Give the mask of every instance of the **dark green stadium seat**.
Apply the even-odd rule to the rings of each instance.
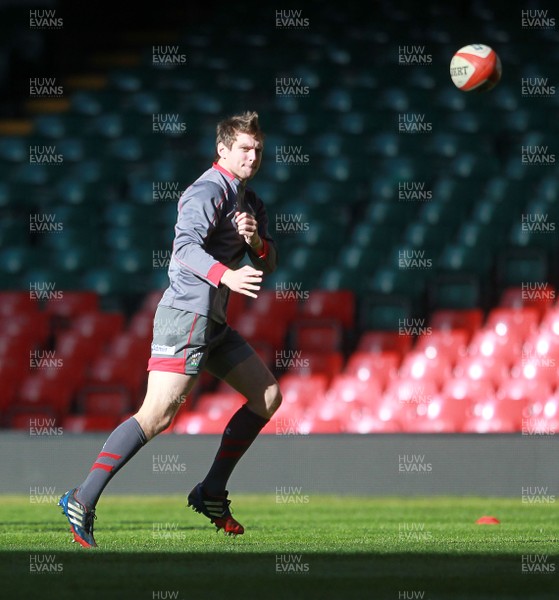
[[[521,216],[519,208],[515,212],[507,201],[496,202],[481,199],[474,207],[471,215],[474,221],[486,227],[494,228],[499,227],[509,227],[515,220],[519,220]]]
[[[490,249],[481,245],[470,246],[459,244],[448,244],[442,251],[436,263],[437,268],[444,271],[464,271],[477,274],[481,276],[488,276],[490,270],[493,264],[493,255]]]
[[[309,120],[305,114],[298,113],[294,114],[290,114],[286,115],[281,118],[281,130],[290,135],[300,136],[308,133],[310,129],[310,124]]]
[[[322,101],[322,107],[328,110],[344,113],[350,112],[352,108],[352,96],[350,92],[347,88],[335,87],[327,91]]]
[[[20,276],[20,285],[25,289],[30,290],[33,285],[35,290],[56,294],[62,294],[66,291],[82,289],[81,284],[81,277],[84,271],[64,271],[49,266],[44,268],[29,268]]]
[[[353,243],[368,248],[379,248],[388,253],[394,244],[400,239],[402,228],[397,222],[391,225],[375,224],[368,222],[361,222],[356,224],[351,234],[351,239]]]
[[[374,271],[385,262],[387,254],[387,249],[381,246],[373,247],[366,247],[355,244],[343,246],[336,264],[342,269],[352,273],[356,277],[364,276],[370,277]]]
[[[403,228],[405,224],[414,220],[417,209],[414,203],[406,202],[400,202],[392,200],[388,201],[375,202],[369,205],[366,212],[365,217],[371,224],[390,226]]]
[[[140,91],[144,84],[144,79],[142,78],[140,69],[113,69],[109,74],[108,78],[109,80],[109,85],[122,92],[128,93]]]
[[[487,178],[496,175],[500,172],[500,165],[498,160],[494,155],[487,153],[482,154],[468,153],[461,153],[452,161],[451,171],[453,175],[463,178]]]
[[[106,185],[89,183],[81,180],[75,177],[67,177],[61,180],[56,183],[55,192],[56,198],[66,204],[79,206],[86,205],[95,205],[99,207],[111,200],[111,192]]]
[[[370,187],[370,194],[372,201],[370,205],[370,209],[377,202],[382,201],[386,201],[398,198],[398,184],[391,178],[386,175],[382,175],[380,176],[376,176],[371,180]]]
[[[438,224],[432,225],[428,223],[416,222],[412,222],[406,228],[403,233],[402,240],[404,244],[408,244],[413,247],[418,248],[422,248],[426,250],[428,254],[432,254],[441,250],[448,241],[452,234],[452,229],[445,227],[441,227]]]
[[[7,137],[3,138],[0,138],[0,160],[6,161],[10,163],[19,163],[28,162],[29,158],[29,143],[24,137]]]
[[[534,282],[548,282],[550,275],[547,254],[542,248],[528,247],[525,248],[515,247],[501,250],[498,254],[496,260],[496,283],[500,290],[509,287],[521,287],[523,283]]]
[[[153,227],[144,227],[140,228],[136,226],[112,226],[105,229],[103,238],[107,247],[116,250],[124,250],[136,248],[139,246],[145,246],[148,244],[155,248],[157,247],[156,240],[158,233]],[[170,238],[169,244],[173,241]]]
[[[136,226],[140,227],[143,225],[149,229],[151,219],[157,215],[158,207],[156,204],[149,206],[141,206],[119,202],[107,206],[104,212],[104,218],[109,225],[115,227],[131,227]]]
[[[457,89],[453,89],[453,87],[445,87],[436,94],[435,106],[448,112],[461,112],[466,108],[467,104],[466,95]]]
[[[451,158],[457,155],[460,150],[460,138],[455,134],[447,132],[437,132],[432,135],[425,145],[425,151],[429,154],[444,157]]]
[[[398,269],[398,267],[388,266],[382,266],[373,271],[368,288],[376,294],[396,294],[404,296],[415,301],[421,300],[425,291],[428,280],[433,276],[433,269],[426,270],[422,269]]]
[[[465,204],[461,204],[449,201],[443,202],[437,201],[423,203],[419,208],[418,220],[433,227],[439,226],[450,227],[457,226],[462,222],[469,211],[469,207]]]
[[[87,91],[83,90],[74,92],[70,98],[70,109],[72,113],[89,116],[95,116],[113,109],[117,102],[118,98],[118,94],[108,91]]]
[[[478,278],[470,274],[455,273],[457,274],[439,274],[429,282],[427,291],[428,297],[428,305],[430,311],[441,309],[469,309],[479,307],[481,302],[481,293],[480,284]]]
[[[402,137],[395,133],[385,131],[377,134],[372,137],[365,146],[365,151],[374,156],[389,158],[393,158],[398,155],[402,142]]]
[[[10,205],[12,201],[12,197],[10,185],[7,181],[0,180],[0,208],[6,207]]]
[[[107,148],[110,158],[125,161],[135,162],[141,159],[144,154],[144,148],[140,140],[135,137],[126,137],[122,138],[118,138],[112,141],[107,144]]]
[[[332,290],[349,289],[358,294],[362,294],[366,292],[368,287],[368,282],[367,278],[370,274],[367,272],[359,269],[353,270],[343,266],[335,266],[324,269],[318,281],[318,285],[320,289]]]
[[[402,326],[402,322],[412,318],[413,313],[410,299],[404,296],[391,294],[369,294],[363,298],[358,313],[359,326],[361,330],[388,331],[394,331],[398,332]]]
[[[132,293],[135,291],[130,279],[126,277],[120,272],[110,267],[105,266],[90,270],[84,273],[80,280],[81,288],[93,291],[102,296],[117,294]]]
[[[135,246],[122,249],[117,249],[111,252],[107,259],[107,263],[120,273],[127,274],[146,273],[151,276],[153,270],[163,269],[167,270],[171,254],[171,247],[163,249],[155,248],[148,243],[143,243]]]
[[[29,229],[28,222],[18,216],[15,214],[4,214],[0,221],[0,248],[4,248],[24,246],[28,243]]]
[[[21,163],[20,165],[10,167],[10,172],[9,179],[14,182],[26,184],[39,185],[44,185],[48,183],[52,176],[52,174],[44,164],[37,164]]]
[[[81,275],[86,270],[99,266],[108,260],[108,256],[99,251],[97,251],[88,244],[84,244],[82,239],[82,244],[68,247],[61,247],[55,248],[49,259],[49,263],[56,274],[63,273]]]
[[[108,139],[116,139],[122,136],[125,132],[123,116],[118,113],[110,112],[112,113],[103,113],[90,120],[90,124],[86,132],[91,135],[96,135]]]
[[[48,143],[55,143],[55,140],[67,138],[82,137],[86,134],[88,125],[90,121],[89,117],[82,115],[67,113],[59,114],[43,114],[37,115],[34,119],[34,135],[39,136],[51,141]]]
[[[28,266],[32,264],[33,254],[30,249],[24,246],[14,246],[0,250],[0,272],[7,274],[21,274]]]

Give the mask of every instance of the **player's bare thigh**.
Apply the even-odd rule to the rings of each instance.
[[[247,398],[247,406],[255,413],[265,418],[270,418],[280,406],[282,398],[279,386],[274,376],[257,354],[253,354],[231,369],[224,379],[233,388]]]
[[[175,415],[184,402],[186,396],[192,389],[196,381],[196,376],[178,373],[153,370],[149,372],[147,390],[143,404],[134,416],[142,428],[148,440],[152,438],[170,425]]]

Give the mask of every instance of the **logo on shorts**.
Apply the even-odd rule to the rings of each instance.
[[[152,353],[157,354],[161,354],[170,356],[174,356],[175,352],[175,346],[169,346],[157,344],[153,344],[152,343],[151,348]]]
[[[202,358],[203,354],[202,352],[194,352],[189,356],[188,361],[190,366],[194,367],[198,367]]]

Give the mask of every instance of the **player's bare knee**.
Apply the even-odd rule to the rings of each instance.
[[[267,388],[265,395],[265,399],[266,409],[270,417],[278,410],[282,402],[282,396],[281,391],[278,384],[276,383]]]

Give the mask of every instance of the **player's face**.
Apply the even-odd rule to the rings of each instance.
[[[230,148],[220,143],[218,147],[218,152],[220,156],[219,164],[225,168],[231,173],[241,180],[249,180],[255,175],[259,168],[261,160],[263,148],[262,141],[257,139],[250,134],[242,133],[238,133],[235,141]]]

